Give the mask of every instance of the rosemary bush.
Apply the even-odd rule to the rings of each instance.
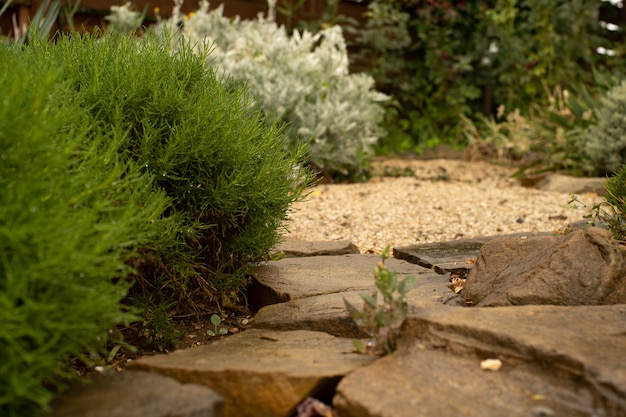
[[[244,21],[223,17],[221,7],[209,12],[207,2],[203,1],[198,11],[184,17],[178,13],[179,2],[171,19],[156,29],[174,31],[181,24],[180,37],[193,44],[201,54],[207,49],[212,49],[207,62],[233,80],[247,85],[266,115],[279,115],[287,123],[288,149],[298,149],[303,142],[310,142],[309,161],[321,170],[357,174],[372,154],[373,146],[384,133],[378,125],[382,122],[383,110],[381,104],[387,97],[375,91],[373,78],[364,74],[349,74],[347,49],[340,26],[333,26],[316,33],[295,31],[290,36],[285,27],[277,25],[272,19],[259,16],[256,20]]]
[[[79,34],[60,37],[53,42],[35,40],[20,48],[0,45],[0,177],[0,415],[25,417],[44,407],[72,374],[67,365],[70,357],[81,357],[89,364],[93,354],[106,347],[109,330],[140,315],[169,320],[170,306],[180,311],[193,309],[196,302],[225,304],[235,300],[246,283],[250,262],[267,258],[277,241],[290,204],[299,198],[311,175],[301,167],[306,149],[302,146],[285,153],[285,136],[280,127],[256,110],[245,87],[223,84],[205,64],[206,56],[197,55],[181,44],[173,55],[164,40],[147,37],[140,42],[136,38],[119,35],[97,37]],[[171,334],[157,335],[158,329],[172,329],[162,322],[150,337],[171,343]],[[149,311],[138,311],[140,300],[150,300]]]
[[[179,290],[201,288],[209,295],[233,299],[245,283],[250,261],[264,259],[279,240],[279,231],[286,219],[286,211],[308,181],[309,171],[299,168],[306,150],[303,145],[285,153],[285,138],[282,130],[256,110],[244,86],[226,85],[205,65],[206,55],[193,53],[190,47],[181,42],[173,55],[166,41],[146,35],[140,43],[129,37],[112,36],[86,43],[79,49],[72,40],[61,41],[54,49],[59,59],[67,68],[66,75],[76,86],[78,98],[102,124],[127,132],[122,153],[127,159],[155,177],[154,188],[165,191],[173,202],[166,215],[176,217],[180,222],[176,230],[169,230],[169,240],[161,247],[154,248],[155,259],[146,256],[138,265],[148,274],[164,277]]]
[[[168,204],[165,195],[159,192],[150,193],[146,188],[150,178],[120,158],[116,149],[120,142],[120,132],[101,130],[85,109],[75,101],[69,84],[62,81],[62,70],[39,56],[32,44],[22,49],[0,44],[0,90],[4,91],[0,105],[0,322],[0,415],[26,417],[44,409],[54,394],[65,386],[65,380],[76,376],[67,367],[68,358],[81,355],[87,362],[103,349],[110,327],[130,321],[133,316],[120,303],[129,289],[131,269],[124,263],[133,255],[134,248],[151,240],[150,225]]]

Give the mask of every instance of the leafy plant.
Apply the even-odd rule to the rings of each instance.
[[[353,341],[358,352],[378,355],[385,355],[395,350],[400,327],[406,318],[408,307],[406,296],[407,292],[413,287],[415,277],[411,275],[407,276],[400,280],[397,273],[387,269],[384,264],[385,259],[389,258],[389,247],[382,252],[382,259],[375,269],[374,278],[377,291],[371,294],[360,294],[364,302],[362,311],[356,308],[344,298],[344,303],[351,317],[359,327],[373,338],[366,343],[359,339]],[[379,294],[381,298],[379,303]]]
[[[214,314],[210,317],[211,322],[214,327],[213,329],[209,329],[207,330],[207,334],[212,337],[214,337],[218,335],[224,335],[228,333],[228,329],[224,327],[220,327],[221,321],[220,315]]]
[[[463,144],[459,116],[476,123],[482,114],[489,118],[501,104],[511,111],[519,109],[521,116],[528,117],[533,105],[546,106],[545,88],[551,91],[558,87],[572,92],[578,84],[586,88],[593,87],[595,71],[609,72],[625,68],[619,56],[622,49],[613,36],[599,24],[598,12],[601,2],[594,0],[567,1],[537,0],[485,0],[479,1],[375,0],[368,3],[366,24],[352,30],[357,34],[353,47],[361,53],[352,56],[354,62],[364,67],[375,79],[380,89],[394,98],[388,107],[384,126],[390,133],[379,142],[380,153],[418,151],[442,143]],[[615,52],[617,56],[597,54],[598,46]]]
[[[611,210],[611,215],[605,217],[606,225],[616,239],[622,241],[626,241],[626,165],[622,165],[621,168],[614,177],[610,178],[606,183],[606,188],[607,192],[605,198]]]
[[[284,26],[277,25],[272,19],[261,16],[252,21],[224,18],[222,6],[210,12],[205,0],[196,12],[184,17],[180,15],[178,2],[171,19],[163,23],[154,30],[174,33],[173,49],[179,39],[196,46],[195,50],[207,59],[207,63],[238,84],[246,84],[255,97],[255,102],[266,115],[277,115],[286,123],[287,149],[299,149],[303,143],[310,143],[309,162],[321,170],[329,172],[359,173],[373,153],[373,146],[384,133],[379,125],[383,116],[382,103],[388,98],[374,90],[374,79],[364,74],[350,74],[348,68],[349,63],[346,44],[340,26],[330,27],[316,33],[295,30],[291,36]],[[204,53],[210,49],[210,56]]]
[[[172,202],[164,218],[175,223],[165,228],[159,220],[153,226],[160,229],[159,239],[146,247],[132,264],[138,270],[138,282],[143,290],[167,292],[176,299],[187,298],[190,306],[194,305],[188,298],[192,293],[210,302],[233,303],[246,283],[251,262],[269,258],[271,250],[280,239],[279,230],[286,219],[289,205],[298,198],[310,179],[310,171],[301,167],[306,150],[305,145],[286,151],[284,131],[253,106],[252,99],[243,85],[223,84],[216,74],[206,66],[206,55],[194,53],[189,45],[181,43],[173,53],[167,40],[149,34],[138,40],[132,37],[111,35],[97,40],[89,38],[78,48],[73,40],[60,40],[53,49],[55,59],[66,68],[66,79],[76,87],[77,98],[102,125],[124,132],[121,157],[154,177],[153,188],[165,192]]]

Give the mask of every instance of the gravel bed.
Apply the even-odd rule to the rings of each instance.
[[[362,253],[380,253],[384,247],[401,247],[421,243],[439,242],[479,236],[500,235],[521,232],[546,232],[561,231],[571,223],[581,220],[589,211],[569,205],[571,194],[548,192],[523,187],[511,177],[514,169],[483,162],[470,162],[458,160],[436,159],[432,160],[387,160],[374,163],[379,172],[414,173],[414,175],[401,177],[375,177],[366,183],[352,184],[323,184],[311,188],[307,199],[294,205],[290,217],[287,236],[308,241],[325,241],[348,240],[357,245]],[[590,207],[601,200],[594,194],[579,195],[580,200]]]

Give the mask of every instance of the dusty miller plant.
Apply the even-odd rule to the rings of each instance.
[[[322,170],[333,172],[358,173],[373,152],[373,146],[383,134],[380,124],[384,113],[382,104],[388,97],[376,91],[373,78],[364,74],[350,74],[348,68],[349,63],[346,45],[340,26],[333,26],[316,33],[296,30],[290,35],[285,27],[277,24],[273,19],[275,2],[271,2],[267,18],[260,14],[255,20],[230,19],[223,16],[223,6],[209,12],[209,3],[203,1],[197,11],[186,16],[180,14],[181,2],[177,2],[172,18],[161,23],[157,30],[164,30],[175,34],[175,42],[181,39],[192,44],[199,53],[210,47],[209,62],[234,81],[246,83],[265,113],[280,116],[287,122],[287,131],[291,146],[296,147],[303,141],[310,141],[311,147],[309,161]]]
[[[389,247],[382,252],[382,259],[375,269],[374,276],[377,291],[371,294],[360,294],[364,301],[362,311],[355,307],[344,298],[345,305],[351,317],[357,325],[372,338],[366,343],[359,339],[353,341],[358,352],[376,355],[385,355],[395,350],[400,327],[406,318],[408,307],[406,293],[412,288],[416,278],[411,275],[407,276],[400,280],[397,273],[387,269],[384,263],[385,259],[389,258]]]
[[[144,14],[134,10],[131,3],[128,2],[121,6],[110,6],[111,14],[104,18],[109,21],[109,25],[107,29],[115,32],[130,33],[139,29],[144,19]]]

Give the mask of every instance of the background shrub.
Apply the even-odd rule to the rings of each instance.
[[[374,0],[369,3],[366,23],[353,29],[359,54],[353,60],[373,75],[382,91],[396,99],[396,105],[388,108],[385,125],[390,134],[381,140],[380,152],[416,150],[446,142],[463,144],[459,115],[476,122],[480,116],[493,116],[502,104],[510,113],[517,109],[526,118],[535,106],[550,106],[544,91],[553,91],[557,88],[572,91],[581,84],[592,91],[595,83],[594,71],[624,70],[623,60],[617,56],[601,55],[595,51],[599,47],[618,52],[622,49],[612,39],[612,34],[600,25],[597,13],[602,2],[594,0],[568,1],[538,0],[492,0],[453,2],[437,2],[426,0]]]
[[[597,111],[598,125],[590,128],[583,136],[581,140],[581,147],[588,158],[587,165],[588,169],[602,175],[607,174],[611,175],[617,172],[626,161],[626,82],[622,82],[613,88],[602,99]]]

